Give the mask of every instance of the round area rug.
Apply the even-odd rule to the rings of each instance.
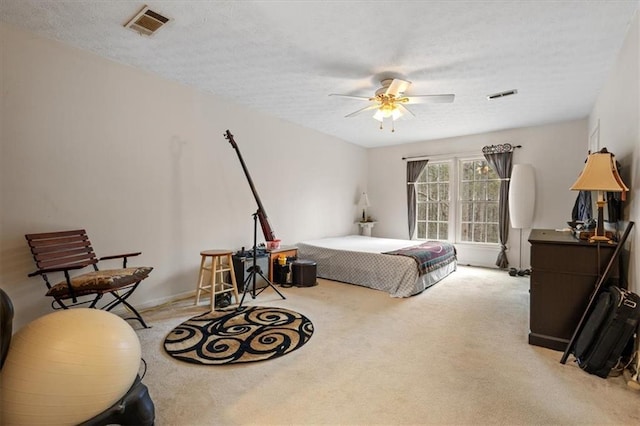
[[[184,322],[170,332],[165,339],[164,344],[165,351],[174,358],[191,363],[210,365],[250,362],[272,359],[284,355],[301,347],[310,339],[313,333],[313,324],[308,318],[296,312],[281,308],[253,306],[236,309],[228,309],[209,312],[192,318]]]

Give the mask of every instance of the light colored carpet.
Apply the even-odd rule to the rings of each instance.
[[[530,281],[525,277],[510,277],[505,271],[461,266],[454,274],[419,295],[404,299],[391,298],[386,293],[321,279],[316,287],[282,289],[288,299],[282,301],[271,288],[250,301],[249,305],[278,306],[302,313],[313,322],[315,331],[312,339],[299,350],[273,360],[239,365],[201,366],[181,362],[168,356],[161,347],[166,334],[183,321],[207,310],[206,301],[196,308],[192,298],[146,311],[143,315],[153,328],[137,330],[149,369],[144,379],[156,408],[156,425],[274,425],[339,424],[343,425],[490,424],[514,425],[519,424],[640,424],[640,393],[628,387],[623,377],[604,379],[584,373],[570,358],[566,366],[559,363],[562,353],[527,344]]]

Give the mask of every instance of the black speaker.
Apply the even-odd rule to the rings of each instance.
[[[232,257],[237,286],[239,292],[244,292],[244,281],[250,275],[247,271],[253,264],[253,255],[247,256],[235,254]],[[256,258],[256,262],[264,276],[268,276],[269,269],[269,257],[264,253],[262,254],[257,254]],[[258,274],[255,275],[256,283],[256,290],[268,286],[267,282]],[[248,291],[253,291],[253,279],[248,283],[249,287]],[[247,254],[251,252],[243,252]]]

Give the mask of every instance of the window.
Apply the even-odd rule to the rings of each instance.
[[[498,219],[499,194],[501,181],[496,172],[489,166],[485,160],[466,160],[460,162],[459,200],[460,216],[460,241],[466,242],[489,243],[495,243],[499,242]]]
[[[445,240],[449,238],[449,217],[450,195],[450,162],[438,162],[440,163],[429,162],[421,174],[416,183],[417,196],[416,215],[417,221],[416,225],[417,233],[417,237],[421,239],[428,239]]]
[[[416,227],[416,239],[445,240],[473,243],[499,243],[498,213],[500,178],[484,159],[476,158],[474,159],[451,159],[444,161],[430,161],[419,177],[416,183],[417,198]]]

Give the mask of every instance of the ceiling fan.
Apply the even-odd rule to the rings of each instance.
[[[376,110],[372,117],[380,122],[380,129],[385,118],[391,118],[392,122],[392,132],[394,132],[393,122],[403,116],[414,116],[416,115],[404,106],[407,104],[432,103],[450,103],[454,101],[455,95],[450,94],[405,96],[405,92],[412,82],[404,80],[391,78],[381,80],[381,88],[377,89],[374,96],[370,97],[356,96],[340,94],[332,94],[328,95],[370,101],[369,105],[345,116],[345,118],[349,118],[369,110]]]

